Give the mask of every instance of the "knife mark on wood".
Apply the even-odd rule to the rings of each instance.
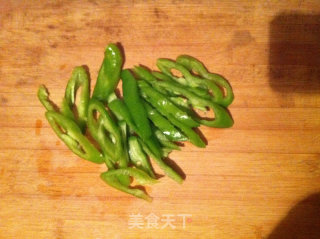
[[[2,96],[1,99],[1,104],[3,105],[7,103],[8,103],[8,99],[6,97]]]
[[[38,119],[37,121],[36,119],[35,126],[35,135],[39,136],[41,132],[42,125],[42,121]]]
[[[156,8],[154,8],[154,15],[155,15],[157,19],[164,18],[162,19],[167,19],[169,18],[166,12],[160,9]]]

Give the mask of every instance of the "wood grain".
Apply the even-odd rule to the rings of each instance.
[[[320,238],[319,206],[320,175],[320,6],[317,0],[269,1],[211,1],[207,0],[137,1],[102,1],[98,0],[68,1],[36,1],[0,0],[0,216],[0,238],[188,238],[253,239]],[[125,49],[126,67],[142,64],[155,68],[155,62],[158,57],[174,58],[181,54],[190,54],[203,61],[210,71],[224,75],[232,84],[236,99],[230,108],[235,124],[232,129],[214,129],[200,127],[208,142],[207,149],[199,149],[187,143],[182,150],[169,155],[187,176],[183,186],[178,185],[166,177],[160,179],[160,183],[145,190],[155,198],[151,204],[112,189],[99,180],[99,173],[104,171],[104,166],[88,163],[74,155],[56,137],[44,118],[44,110],[37,100],[36,93],[39,84],[45,84],[50,90],[52,99],[59,103],[64,93],[64,88],[74,65],[87,65],[94,85],[105,47],[110,42],[120,42]],[[166,213],[174,216],[176,228],[129,228],[130,214],[140,214],[145,217],[152,213],[163,219]],[[184,229],[179,214],[190,214]],[[163,226],[165,222],[159,221],[159,226]]]

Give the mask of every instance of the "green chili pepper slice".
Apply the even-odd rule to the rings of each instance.
[[[192,119],[187,113],[183,111],[169,100],[168,98],[159,92],[155,90],[146,82],[142,80],[141,79],[138,83],[138,84],[140,88],[142,97],[147,101],[154,107],[162,114],[166,116],[170,115],[174,117],[179,121],[184,124],[190,127],[198,127],[199,123]]]
[[[129,150],[129,154],[131,162],[138,168],[144,171],[150,175],[151,177],[155,178],[155,175],[153,171],[152,167],[148,158],[144,152],[136,136],[130,136],[128,140]]]
[[[125,103],[119,99],[116,99],[111,102],[108,105],[111,111],[115,114],[119,121],[120,120],[124,120],[128,125],[131,130],[131,131],[136,132],[142,139],[142,135],[139,128],[136,125],[133,119],[132,114],[130,114],[129,110]],[[156,138],[155,138],[153,134],[148,138],[143,139],[153,152],[153,153],[159,157],[161,157],[162,152],[161,151],[160,145]]]
[[[83,67],[79,66],[74,68],[72,75],[68,83],[65,91],[65,95],[63,100],[61,109],[61,113],[74,120],[78,124],[80,128],[84,131],[86,125],[87,117],[88,104],[90,97],[90,89],[88,76],[86,71]],[[75,105],[76,104],[75,100],[77,91],[81,86],[81,93],[79,96],[79,105]],[[76,110],[75,107],[76,106]]]
[[[192,75],[190,71],[182,65],[178,63],[168,59],[158,59],[157,61],[157,65],[160,70],[165,74],[166,74],[171,77],[177,82],[183,85],[189,86],[193,88],[197,88],[198,87],[206,89],[209,91],[208,93],[207,95],[199,95],[203,97],[209,96],[210,98],[211,98],[212,101],[219,104],[224,104],[223,97],[223,93],[219,86],[212,81],[207,79],[203,79],[196,76]],[[183,77],[175,77],[171,72],[172,69],[178,70],[182,73]],[[210,91],[212,94],[212,98],[208,95]]]
[[[48,111],[55,111],[59,112],[59,110],[55,104],[50,100],[49,96],[49,92],[47,88],[43,85],[40,85],[37,95],[39,100],[46,109]]]
[[[185,141],[189,139],[180,131],[174,127],[174,125],[157,111],[156,109],[151,106],[146,102],[144,102],[144,105],[147,111],[149,119],[151,120],[156,127],[160,129],[163,134],[169,139],[172,141]]]
[[[156,136],[162,146],[164,146],[164,148],[170,149],[181,150],[179,146],[171,141],[158,129],[154,129],[155,136]]]
[[[186,84],[182,84],[187,89],[192,92],[202,97],[207,99],[211,99],[212,97],[209,93],[207,89],[202,88],[198,87],[190,87]],[[162,80],[163,81],[175,82],[179,82],[179,80],[173,80],[173,78],[168,75],[167,75],[162,72],[153,71],[152,74],[154,76],[158,79]],[[153,84],[153,88],[154,87],[160,92],[164,92],[164,89],[163,89],[155,84]],[[165,91],[164,95],[165,94],[169,96],[173,96],[176,94],[171,94],[171,92]]]
[[[126,122],[131,129],[139,135],[141,135],[140,134],[139,130],[135,124],[131,114],[130,114],[129,110],[126,105],[123,101],[119,99],[115,99],[108,104],[108,106],[112,112],[113,113],[114,113],[118,120],[122,120]]]
[[[158,165],[164,172],[166,175],[172,179],[180,184],[182,184],[183,180],[183,178],[173,169],[162,160],[161,157],[158,157],[152,153],[152,152],[149,148],[144,142],[139,139],[141,146],[142,144],[143,149]]]
[[[190,71],[192,71],[198,74],[202,77],[206,79],[208,79],[212,81],[218,85],[222,88],[226,90],[226,93],[224,97],[221,102],[223,106],[227,106],[231,104],[233,102],[234,96],[231,85],[229,83],[225,78],[220,75],[212,73],[209,73],[208,71],[203,64],[203,63],[193,57],[185,55],[181,55],[177,57],[176,62],[182,65]]]
[[[126,104],[135,124],[139,130],[141,137],[145,140],[151,137],[152,133],[149,121],[148,120],[148,116],[145,108],[140,97],[136,79],[134,77],[129,70],[126,69],[121,72],[122,85],[123,93],[123,97],[125,104]]]
[[[205,143],[197,133],[191,128],[183,124],[175,118],[173,117],[168,117],[168,118],[172,123],[173,124],[177,127],[189,138],[190,142],[196,146],[201,148],[205,148],[206,144]]]
[[[111,186],[119,190],[127,193],[150,202],[152,201],[152,198],[145,193],[141,190],[140,189],[130,188],[127,186],[125,186],[119,182],[118,177],[123,175],[128,176],[134,177],[137,181],[138,183],[142,185],[153,184],[157,183],[157,180],[151,178],[148,174],[141,170],[134,168],[124,168],[126,169],[107,170],[109,171],[103,173],[100,175],[101,179]]]
[[[105,103],[108,102],[108,98],[112,92],[113,93],[117,86],[120,79],[120,75],[123,63],[123,58],[120,49],[114,44],[109,44],[106,49],[103,62],[99,72],[96,84],[93,93],[92,97]]]
[[[112,160],[113,164],[119,164],[120,167],[127,167],[127,163],[124,151],[123,150],[123,144],[122,139],[121,132],[118,126],[112,119],[104,106],[101,102],[94,99],[91,99],[89,103],[88,114],[88,125],[89,131],[93,137],[99,144],[103,153],[109,157]],[[98,119],[95,119],[95,113],[99,113]]]
[[[147,68],[140,66],[135,66],[134,69],[135,74],[141,79],[146,81],[152,84],[152,83],[157,81],[157,79]],[[161,93],[167,95],[168,93],[168,92],[158,87],[157,89],[157,85],[154,85],[155,89]],[[164,76],[166,76],[165,74]]]
[[[181,86],[178,84],[174,82],[159,81],[155,83],[166,89],[166,90],[179,93],[188,99],[188,101],[192,106],[200,108],[210,107],[213,110],[215,117],[213,120],[208,120],[197,117],[197,121],[202,124],[212,127],[225,128],[230,127],[233,125],[233,121],[227,110],[224,107],[217,104],[211,101],[202,98],[185,89]]]
[[[103,156],[91,143],[82,133],[79,127],[74,121],[67,117],[57,112],[52,111],[48,111],[45,115],[47,119],[54,131],[57,135],[68,147],[71,150],[77,155],[82,158],[89,161],[100,164],[104,162]]]

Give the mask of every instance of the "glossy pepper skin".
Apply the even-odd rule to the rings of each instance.
[[[203,108],[208,107],[212,109],[214,113],[215,117],[215,118],[211,120],[203,119],[199,117],[195,117],[197,121],[202,124],[210,127],[225,128],[231,127],[233,125],[233,121],[227,110],[222,106],[218,104],[208,100],[202,98],[191,92],[187,90],[182,86],[176,83],[177,82],[171,82],[159,81],[155,83],[169,91],[171,91],[179,94],[182,95],[188,99],[188,103],[194,107],[197,108]]]
[[[205,99],[206,99],[210,100],[212,97],[209,93],[207,89],[202,88],[198,87],[190,87],[187,85],[183,85],[184,88],[189,91]],[[151,73],[158,79],[162,81],[173,82],[177,82],[173,80],[172,79],[172,78],[165,74],[161,72],[157,72],[155,71]],[[175,97],[177,94],[176,92],[172,93],[169,91],[164,91],[164,89],[160,87],[156,84],[153,84],[153,87],[156,87],[157,91],[159,88],[161,92],[165,92],[164,94],[170,97],[171,100],[171,97]]]
[[[196,121],[204,125],[211,127],[225,128],[233,126],[233,121],[227,110],[222,106],[212,101],[207,97],[202,97],[203,95],[199,90],[195,91],[187,85],[178,84],[179,80],[170,80],[169,74],[171,74],[170,69],[178,69],[183,72],[184,75],[188,75],[189,77],[185,83],[192,82],[196,85],[201,86],[204,81],[206,85],[214,84],[208,80],[200,80],[200,83],[195,82],[194,83],[189,71],[182,66],[171,61],[166,59],[159,59],[158,64],[162,70],[168,74],[168,75],[164,75],[163,73],[155,72],[153,74],[147,71],[147,69],[140,67],[136,68],[137,74],[142,78],[146,80],[151,84],[153,88],[161,92],[164,92],[165,96],[169,97],[169,100],[180,106],[191,115],[196,119]],[[189,105],[191,105],[195,108],[206,111],[207,107],[211,108],[215,114],[215,118],[213,120],[209,120],[205,119],[195,116],[192,111]],[[160,79],[162,80],[157,80],[156,76]],[[188,100],[185,103],[185,97]]]
[[[157,77],[152,74],[147,68],[140,66],[135,66],[134,68],[134,72],[137,76],[140,79],[144,80],[149,83],[152,84],[152,83],[157,81]],[[156,86],[158,85],[153,85],[154,88],[159,92],[163,94],[167,94],[167,92],[162,89],[158,87]],[[167,77],[171,80],[171,78],[163,74],[163,75]]]
[[[140,88],[142,97],[154,107],[162,114],[166,116],[169,115],[176,118],[177,120],[186,125],[190,127],[198,127],[200,124],[191,118],[187,113],[183,111],[169,100],[166,96],[155,90],[146,82],[141,80],[138,83],[138,84]]]
[[[167,59],[158,59],[157,61],[157,65],[160,70],[165,74],[169,76],[173,79],[180,84],[191,87],[192,90],[194,88],[198,90],[193,92],[195,93],[199,92],[199,88],[201,89],[202,88],[207,90],[207,91],[206,95],[205,93],[204,95],[202,91],[200,96],[209,99],[214,102],[221,105],[224,105],[225,103],[223,99],[223,92],[218,85],[214,82],[210,80],[204,78],[200,78],[196,76],[192,75],[190,71],[182,65],[174,61]],[[180,71],[183,76],[184,77],[175,77],[171,72],[172,68],[173,69]]]
[[[185,125],[176,119],[177,118],[172,117],[167,118],[170,120],[172,124],[173,124],[181,130],[188,138],[191,143],[196,146],[200,148],[205,148],[206,144],[205,143],[197,133],[191,128]]]
[[[158,112],[156,109],[149,105],[149,103],[145,102],[144,101],[144,105],[146,110],[148,114],[148,117],[159,130],[164,134],[166,138],[172,141],[185,141],[189,139],[182,133],[182,132],[175,128],[173,124]]]
[[[208,71],[203,64],[198,60],[193,57],[185,55],[181,55],[177,57],[176,62],[181,65],[182,65],[190,71],[192,71],[198,74],[202,77],[204,78],[212,81],[222,88],[225,89],[226,93],[222,100],[221,101],[221,105],[226,106],[230,105],[233,102],[234,96],[231,86],[227,80],[223,77],[221,75],[210,73]]]
[[[153,178],[156,178],[149,160],[147,156],[143,150],[136,136],[130,136],[128,140],[129,151],[130,161],[138,168],[142,170],[147,173],[149,173],[147,174]]]
[[[159,129],[154,129],[155,134],[159,141],[161,145],[168,149],[177,150],[181,150],[179,146],[173,142],[168,139]],[[166,155],[163,156],[165,157],[168,155],[164,156]]]
[[[127,193],[132,195],[150,202],[152,201],[152,198],[149,196],[143,191],[139,189],[133,188],[131,188],[122,184],[119,180],[119,176],[130,176],[135,178],[139,184],[144,185],[148,185],[157,183],[157,181],[149,176],[146,172],[143,171],[136,168],[124,168],[126,169],[107,170],[109,171],[103,173],[100,175],[101,179],[111,186],[119,190]]]
[[[79,66],[74,68],[72,75],[68,83],[65,91],[65,95],[62,103],[61,110],[62,114],[63,114],[77,122],[82,131],[84,132],[86,126],[87,116],[88,104],[90,97],[90,87],[89,82],[88,75],[86,71],[83,67]],[[75,105],[76,103],[75,101],[77,92],[80,87],[82,88],[81,94],[76,97],[79,97],[79,105]],[[74,109],[76,106],[77,118],[74,113]]]
[[[137,85],[137,81],[130,71],[131,70],[123,70],[121,73],[123,96],[124,101],[127,106],[135,124],[138,129],[139,135],[149,147],[156,156],[161,157],[162,151],[159,143],[157,139],[151,130],[150,122],[149,121],[147,112],[143,104],[143,102],[140,96],[139,89]]]
[[[146,110],[144,107],[142,100],[140,97],[139,90],[137,85],[137,81],[131,73],[130,70],[125,69],[121,73],[122,84],[123,94],[123,99],[132,117],[134,122],[138,129],[140,134],[143,139],[147,139],[151,137],[152,133]]]
[[[106,165],[109,169],[122,168],[128,168],[128,163],[127,153],[128,152],[124,151],[125,146],[125,142],[123,142],[122,132],[118,125],[113,121],[103,104],[103,103],[94,99],[91,99],[89,103],[88,114],[88,127],[90,132],[92,136],[99,144],[104,156]],[[118,178],[119,182],[126,186],[130,185],[130,178],[125,175],[119,175]],[[97,120],[95,117],[95,113],[99,113]]]
[[[79,127],[74,121],[67,117],[57,112],[52,111],[48,111],[45,115],[47,119],[54,131],[57,135],[68,147],[71,150],[77,155],[82,158],[91,162],[100,164],[104,162],[103,156],[82,133]]]
[[[144,142],[140,140],[140,144],[142,145],[143,149],[149,156],[149,157],[153,159],[163,171],[166,175],[178,183],[181,184],[183,183],[183,178],[172,168],[163,161],[162,158],[155,155],[152,152],[149,148]]]
[[[138,136],[140,134],[139,130],[135,124],[131,114],[130,113],[128,108],[124,102],[120,99],[115,99],[108,104],[109,107],[112,112],[116,116],[118,120],[125,121],[131,129],[132,131],[137,132]]]
[[[103,153],[107,156],[107,158],[111,160],[111,162],[108,162],[107,166],[112,168],[114,167],[109,165],[119,164],[120,167],[127,167],[128,163],[126,159],[125,153],[123,150],[124,143],[123,142],[120,129],[116,123],[112,119],[104,106],[101,102],[94,99],[91,99],[89,103],[88,116],[88,129],[92,136],[99,144]],[[95,113],[99,113],[99,116],[96,120]]]
[[[143,81],[139,81],[139,86],[141,87],[142,95],[146,100],[147,101],[153,105],[162,115],[166,116],[169,121],[178,128],[187,136],[191,143],[198,147],[202,147],[201,148],[205,147],[205,144],[198,134],[194,132],[190,126],[190,125],[186,124],[185,121],[181,120],[180,115],[178,117],[175,115],[177,112],[176,108],[177,109],[181,112],[189,117],[194,122],[195,122],[187,113],[182,111],[169,100],[169,99],[158,92],[152,89],[147,83]],[[175,106],[171,108],[167,107],[163,107],[168,105],[171,106]],[[161,101],[166,103],[162,104],[161,105]],[[146,89],[150,90],[150,92],[146,91]],[[200,126],[200,123],[195,124]]]
[[[128,125],[131,131],[137,133],[146,143],[157,157],[161,157],[162,154],[160,145],[156,137],[152,134],[151,137],[147,138],[142,138],[142,135],[139,128],[136,125],[133,119],[132,113],[131,115],[129,111],[129,110],[125,103],[121,100],[120,99],[116,99],[111,102],[108,105],[111,111],[115,114],[119,121],[120,120],[124,120]]]
[[[56,134],[67,146],[70,150],[80,157],[91,162],[100,164],[104,162],[103,156],[92,144],[83,134],[77,123],[70,118],[62,114],[53,102],[49,98],[49,93],[45,86],[41,85],[38,90],[38,97],[40,101],[46,109],[47,111],[45,115],[49,123]]]
[[[108,102],[108,99],[111,93],[113,93],[117,86],[120,79],[120,75],[122,68],[123,62],[123,58],[120,49],[114,44],[109,44],[106,49],[104,59],[98,75],[97,81],[94,89],[92,97],[105,103]]]

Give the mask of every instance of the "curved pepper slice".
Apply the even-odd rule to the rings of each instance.
[[[145,140],[151,137],[152,133],[146,110],[144,106],[140,97],[136,79],[134,77],[129,70],[126,69],[121,72],[122,85],[123,93],[123,99],[128,108],[129,111],[135,124],[139,130],[140,136]]]
[[[135,136],[130,136],[128,140],[129,152],[130,159],[133,164],[138,168],[144,171],[149,174],[152,178],[155,178],[155,175],[153,171],[152,167],[148,158],[142,149],[137,137]]]
[[[188,99],[188,101],[192,106],[200,108],[210,107],[213,110],[215,117],[213,120],[208,120],[197,117],[196,118],[198,122],[204,125],[212,127],[223,128],[231,127],[233,125],[233,121],[227,110],[224,107],[217,104],[211,101],[202,98],[187,90],[182,86],[174,82],[159,81],[155,83],[169,91],[176,92],[180,93],[182,95]]]
[[[142,145],[143,149],[158,165],[164,172],[166,175],[172,179],[180,184],[182,184],[183,180],[183,178],[173,169],[162,160],[161,157],[158,157],[152,153],[152,152],[149,148],[143,141],[139,140],[141,145]]]
[[[170,120],[172,124],[173,124],[177,127],[187,136],[191,143],[198,147],[203,148],[205,148],[206,144],[205,143],[197,133],[191,128],[183,124],[175,118],[173,117],[169,117],[168,119]]]
[[[120,49],[114,44],[109,44],[106,49],[103,62],[99,72],[96,84],[93,93],[92,97],[101,101],[105,103],[108,102],[108,99],[111,93],[113,93],[117,86],[120,79],[120,75],[123,63],[123,58]]]
[[[168,98],[159,92],[155,90],[146,82],[142,80],[141,79],[138,83],[138,84],[140,88],[142,97],[147,101],[161,113],[161,114],[166,115],[170,115],[174,117],[179,121],[184,124],[190,127],[198,127],[199,123],[192,119],[187,113],[183,111],[169,100]]]
[[[90,97],[90,92],[89,81],[88,76],[86,71],[83,67],[79,66],[74,68],[72,75],[68,83],[65,91],[65,95],[63,100],[61,109],[61,113],[74,120],[78,124],[80,128],[84,131],[86,125],[88,104]],[[82,89],[81,93],[79,96],[79,104],[76,108],[76,115],[74,112],[76,94],[80,86]]]
[[[149,176],[148,174],[141,170],[134,168],[124,168],[126,169],[107,170],[109,171],[103,173],[100,175],[101,179],[111,186],[119,190],[127,193],[150,202],[152,201],[152,198],[149,196],[143,191],[139,189],[131,188],[122,184],[119,180],[118,181],[119,176],[130,176],[136,179],[138,183],[142,185],[153,184],[157,183],[157,181]]]
[[[94,99],[91,99],[89,103],[88,114],[88,127],[91,134],[94,139],[98,142],[105,157],[105,163],[109,169],[114,169],[115,167],[124,168],[128,167],[128,162],[127,153],[128,152],[124,151],[125,144],[123,140],[121,129],[119,127],[112,119],[104,106],[101,102]],[[129,185],[130,181],[129,177],[125,176],[119,176],[118,180],[124,185]],[[96,112],[99,115],[97,119],[95,119]]]
[[[168,149],[177,150],[181,150],[179,146],[171,141],[158,129],[154,129],[155,134],[159,141],[161,145]]]
[[[187,85],[183,85],[185,88],[199,96],[203,98],[208,99],[210,100],[212,97],[209,93],[207,89],[202,88],[198,87],[191,87]],[[167,75],[162,72],[159,72],[153,71],[152,74],[153,75],[158,79],[162,80],[163,81],[176,82],[171,77]],[[173,97],[177,94],[172,94],[171,92],[165,91],[165,94],[168,96]],[[158,91],[162,92],[165,90],[155,85],[153,85]]]
[[[59,112],[59,110],[55,104],[50,100],[49,96],[49,92],[47,88],[43,85],[40,85],[39,89],[38,90],[37,95],[39,100],[46,109],[48,111],[54,111]]]
[[[127,106],[126,106],[124,102],[119,99],[116,99],[109,103],[109,107],[111,111],[115,114],[119,121],[120,120],[124,120],[128,125],[131,131],[136,132],[142,139],[142,134],[138,128],[135,124]],[[148,139],[143,139],[153,152],[153,153],[159,157],[161,157],[162,154],[161,149],[159,143],[152,133],[151,137],[147,138]]]
[[[146,81],[152,84],[153,82],[157,81],[157,77],[152,74],[147,68],[140,66],[135,66],[134,69],[135,74],[141,79]],[[155,89],[161,93],[164,94],[166,94],[169,93],[160,88],[156,88],[158,87],[155,85]],[[171,78],[163,74],[164,76],[169,78],[170,81],[171,79]]]
[[[138,134],[139,134],[139,131],[133,120],[132,116],[129,111],[127,107],[123,101],[119,99],[115,99],[108,104],[108,106],[112,112],[113,113],[114,113],[118,120],[122,120],[126,122],[131,129],[132,130]]]
[[[123,145],[121,133],[120,129],[116,123],[112,120],[103,104],[95,99],[91,99],[89,103],[88,114],[88,125],[89,131],[94,139],[98,142],[100,146],[103,153],[111,160],[113,164],[119,164],[120,167],[126,167],[128,162],[126,160],[123,150]],[[95,113],[99,113],[98,119],[95,119]],[[110,167],[111,162],[109,162],[107,166]]]
[[[178,63],[168,59],[158,59],[157,61],[157,65],[160,70],[165,74],[171,77],[177,82],[183,85],[189,86],[192,88],[200,87],[208,90],[208,94],[204,96],[205,95],[201,95],[199,96],[206,97],[210,97],[212,101],[219,104],[223,104],[223,93],[219,86],[214,82],[210,80],[206,79],[203,79],[196,76],[192,75],[190,71],[182,65]],[[180,71],[183,76],[184,77],[175,77],[171,72],[172,68],[173,69]],[[210,96],[210,91],[212,94],[211,98]]]
[[[202,77],[206,79],[212,80],[214,82],[222,88],[226,89],[226,93],[224,97],[221,101],[222,106],[227,106],[231,104],[233,102],[234,96],[231,86],[227,80],[223,77],[221,75],[210,73],[208,71],[203,64],[203,63],[193,57],[185,55],[181,55],[177,57],[176,62],[182,65],[190,71],[192,71],[198,74]]]
[[[68,147],[71,150],[77,155],[82,158],[92,162],[100,164],[104,162],[104,159],[102,155],[91,143],[82,133],[79,127],[74,121],[67,117],[57,112],[52,111],[48,111],[45,115],[47,119],[54,131],[57,135]]]
[[[164,134],[166,138],[172,141],[185,141],[189,139],[184,135],[184,134],[174,127],[169,120],[168,120],[163,116],[154,108],[150,106],[147,102],[144,102],[144,105],[147,111],[149,119],[150,119],[157,128]]]

